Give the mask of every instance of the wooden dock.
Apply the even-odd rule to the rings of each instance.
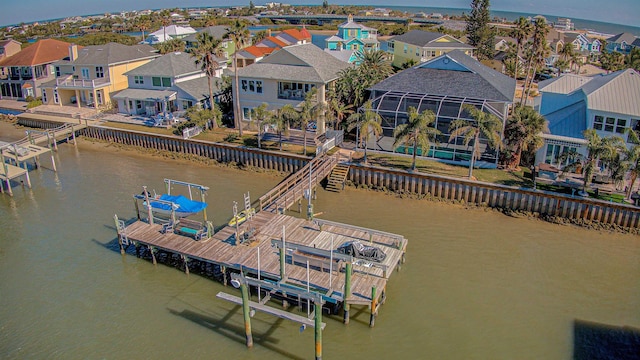
[[[13,195],[10,181],[23,175],[30,189],[31,185],[28,173],[28,162],[32,160],[38,168],[40,156],[48,153],[51,154],[52,169],[56,171],[55,161],[52,150],[57,149],[57,140],[64,138],[68,141],[72,138],[75,145],[76,132],[84,129],[87,125],[66,123],[56,128],[42,131],[38,130],[27,130],[27,136],[20,140],[0,146],[0,191],[4,193],[4,184],[6,184],[8,194]]]
[[[234,227],[227,226],[207,240],[197,241],[191,238],[172,233],[162,233],[162,224],[152,224],[139,220],[127,226],[121,234],[136,246],[144,246],[181,255],[187,259],[194,259],[253,275],[258,274],[258,249],[260,249],[260,277],[280,281],[280,258],[277,248],[272,247],[272,240],[282,240],[283,227],[286,240],[286,283],[303,288],[307,286],[307,275],[306,260],[311,265],[309,284],[311,288],[340,303],[344,302],[345,264],[341,261],[336,261],[330,266],[330,257],[322,257],[299,250],[292,249],[298,245],[330,252],[347,241],[357,241],[383,249],[387,256],[382,263],[353,259],[353,275],[351,279],[351,295],[346,299],[346,303],[365,305],[372,301],[371,290],[374,286],[378,289],[384,289],[389,278],[398,265],[403,261],[407,240],[400,235],[386,233],[339,223],[317,220],[311,221],[265,211],[261,211],[250,220],[239,226],[239,233],[253,232],[249,241],[240,242],[236,240],[236,231]]]

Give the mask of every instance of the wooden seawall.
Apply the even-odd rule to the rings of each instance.
[[[355,184],[362,184],[370,187],[385,188],[391,190],[430,196],[442,199],[498,208],[519,210],[570,219],[580,219],[628,228],[640,228],[640,209],[634,206],[614,203],[575,196],[562,195],[557,193],[533,190],[457,179],[435,175],[416,173],[352,164],[347,178]]]
[[[528,211],[568,219],[575,219],[629,228],[640,228],[640,209],[633,206],[547,192],[471,181],[429,174],[411,173],[405,171],[379,168],[357,164],[350,164],[348,179],[356,185],[361,185],[436,197],[441,199],[506,209]],[[256,167],[293,173],[305,166],[311,158],[288,154],[194,140],[185,140],[178,138],[153,134],[102,127],[90,126],[81,132],[86,136],[123,144],[199,155],[225,162],[233,161]],[[20,123],[27,126],[42,127],[54,127],[45,121],[28,120],[24,124],[21,118]]]

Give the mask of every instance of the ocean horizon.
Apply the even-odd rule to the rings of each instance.
[[[532,13],[505,11],[495,10],[490,10],[492,19],[494,18],[505,19],[511,22],[516,20],[520,17],[533,17],[539,15],[543,16],[551,23],[556,22],[558,17],[570,18],[574,24],[576,30],[588,30],[600,33],[614,35],[625,32],[630,33],[637,37],[640,37],[640,27],[599,21],[575,18],[565,15],[536,14]],[[379,5],[389,9],[410,13],[418,13],[422,12],[428,14],[435,13],[439,13],[443,15],[456,16],[466,14],[471,10],[468,8],[455,8],[408,6]],[[37,20],[28,23],[39,22],[47,22],[63,20],[65,18],[55,18],[51,19],[45,19]],[[81,16],[87,16],[104,15],[104,13],[88,14]],[[210,8],[205,6],[200,7],[186,7],[187,9],[204,8]],[[231,6],[213,6],[211,8],[223,8]],[[16,26],[17,24],[3,26]],[[154,11],[161,9],[153,9]]]
[[[502,19],[512,22],[516,20],[520,17],[533,17],[537,15],[542,15],[551,23],[556,22],[558,17],[570,18],[574,24],[576,30],[589,30],[601,33],[614,35],[625,32],[630,33],[637,37],[640,36],[640,27],[590,20],[574,18],[564,15],[558,15],[540,14],[494,10],[490,10],[492,18],[496,17]],[[454,15],[459,16],[470,12],[470,8],[454,8],[405,6],[394,6],[388,5],[387,8],[394,10],[412,13],[416,13],[423,12],[427,14],[435,13],[439,13],[443,15]]]

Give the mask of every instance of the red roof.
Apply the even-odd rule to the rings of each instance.
[[[27,47],[10,57],[4,59],[0,62],[0,66],[30,66],[51,63],[69,56],[69,47],[71,44],[66,42],[54,39],[43,39]]]
[[[303,26],[302,30],[300,30],[301,35],[303,36],[307,39],[311,40],[312,36],[304,26]]]
[[[254,45],[244,48],[243,50],[257,57],[265,56],[266,55],[270,54],[274,51],[278,49],[277,48],[263,47],[259,47]]]
[[[289,29],[282,31],[285,33],[293,37],[298,40],[308,40],[312,39],[310,34],[306,29],[306,28],[301,29],[303,30],[293,29]]]

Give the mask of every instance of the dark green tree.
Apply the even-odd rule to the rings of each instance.
[[[494,33],[493,29],[489,26],[490,18],[489,5],[489,0],[472,0],[471,5],[471,13],[465,17],[466,21],[466,28],[469,44],[477,48],[476,53],[479,60],[489,59],[493,57],[494,52],[493,47]]]

